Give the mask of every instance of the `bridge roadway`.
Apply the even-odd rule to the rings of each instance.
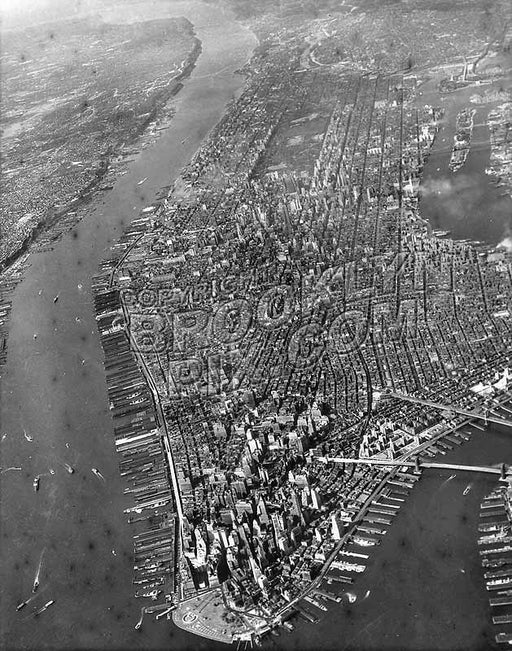
[[[406,401],[424,405],[438,410],[447,411],[462,415],[469,418],[483,420],[487,423],[492,423],[512,428],[512,421],[501,419],[487,413],[476,412],[460,408],[454,405],[438,403],[393,391],[384,391],[381,398],[392,397]]]
[[[382,459],[360,458],[328,457],[317,457],[316,460],[325,463],[331,462],[340,463],[386,466],[395,467],[408,467],[418,469],[429,468],[448,469],[462,471],[479,472],[502,475],[502,467],[482,466],[476,466],[453,464],[432,462],[414,461],[416,462]],[[509,471],[507,466],[505,466],[505,472],[508,476]]]

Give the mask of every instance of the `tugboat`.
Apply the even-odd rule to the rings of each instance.
[[[91,470],[96,476],[104,481],[106,480],[99,470],[93,467]]]
[[[35,616],[37,616],[43,612],[50,606],[54,604],[55,602],[54,600],[50,600],[41,608],[37,611],[36,610]]]
[[[39,578],[42,565],[43,556],[45,551],[44,549],[42,550],[36,574],[34,580],[32,591],[34,594],[38,590],[39,584]]]
[[[33,482],[33,486],[34,492],[37,492],[39,490],[40,476],[41,475],[38,475],[34,478]]]

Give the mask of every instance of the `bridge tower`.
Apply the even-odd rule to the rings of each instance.
[[[414,461],[414,473],[417,474],[421,474],[421,468],[420,461],[418,456],[415,456]]]
[[[504,463],[502,463],[500,469],[500,481],[506,481],[507,479],[507,472],[508,468],[506,464]]]

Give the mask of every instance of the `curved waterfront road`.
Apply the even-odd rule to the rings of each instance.
[[[90,289],[91,279],[109,246],[144,206],[153,203],[160,188],[171,183],[221,116],[230,98],[243,86],[243,79],[233,73],[247,61],[257,40],[228,16],[200,3],[158,2],[123,6],[122,21],[148,20],[181,14],[191,20],[203,47],[196,68],[175,100],[176,112],[169,129],[131,162],[127,174],[117,180],[112,190],[91,204],[86,217],[50,251],[30,256],[30,265],[13,296],[8,361],[2,372],[1,432],[6,435],[0,446],[2,468],[19,467],[23,470],[1,474],[0,530],[1,534],[0,601],[0,647],[151,648],[166,646],[174,633],[173,645],[189,644],[192,638],[162,622],[153,625],[148,617],[140,631],[134,631],[141,605],[133,598],[132,573],[132,532],[123,510],[129,505],[118,471],[103,368],[103,357],[97,332]],[[40,587],[35,599],[17,613],[16,604],[32,596],[32,583],[42,553]],[[35,619],[33,610],[53,598],[56,605]],[[32,487],[33,476],[42,473],[37,494]],[[90,471],[97,467],[106,478],[104,483]],[[76,468],[74,475],[66,471],[64,462]],[[112,10],[104,18],[112,22]],[[136,185],[145,176],[145,184]]]

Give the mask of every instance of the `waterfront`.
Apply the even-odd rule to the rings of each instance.
[[[291,635],[282,634],[278,640],[269,642],[269,646],[289,649],[312,648],[316,640],[322,639],[324,648],[336,648],[345,651],[359,649],[463,649],[469,651],[493,648],[495,629],[492,622],[477,545],[480,503],[498,482],[487,475],[460,472],[450,481],[450,471],[427,470],[414,488],[379,546],[371,551],[369,566],[349,590],[357,595],[357,602],[333,607],[316,627],[295,619],[296,631]],[[510,458],[512,445],[509,433],[473,431],[472,439],[439,459],[444,462],[493,465]],[[469,483],[471,488],[467,495],[463,494]]]
[[[155,4],[143,6],[145,19],[186,13],[203,45],[196,68],[175,101],[176,113],[168,130],[130,163],[127,174],[119,178],[110,192],[91,203],[87,216],[51,250],[31,257],[24,278],[13,296],[8,363],[2,370],[2,422],[1,466],[23,468],[2,474],[1,530],[2,534],[1,647],[43,648],[68,647],[158,648],[167,644],[173,632],[170,626],[147,617],[140,632],[133,628],[139,617],[140,604],[133,598],[132,573],[132,533],[123,510],[128,506],[114,448],[111,417],[108,408],[102,355],[93,311],[90,284],[101,258],[133,217],[154,200],[159,190],[172,181],[225,110],[226,104],[245,82],[233,73],[245,63],[256,43],[252,34],[217,11],[200,4]],[[16,613],[16,604],[31,596],[33,579],[43,550],[39,595],[29,606]],[[34,606],[53,597],[57,605],[36,620],[31,615]],[[143,5],[122,9],[125,22],[140,19]],[[34,493],[31,480],[41,472],[40,489]],[[180,645],[191,643],[192,638],[179,631]],[[106,478],[105,484],[90,471],[95,466]],[[71,475],[62,464],[69,463],[77,470]],[[195,648],[204,643],[195,638]],[[110,12],[105,20],[114,20]]]
[[[505,187],[498,187],[485,172],[490,163],[490,141],[486,115],[501,102],[478,105],[470,103],[470,96],[490,88],[497,90],[503,81],[479,88],[474,86],[451,93],[439,96],[433,82],[428,82],[424,85],[421,100],[443,108],[445,113],[422,176],[420,209],[423,217],[428,220],[433,229],[447,230],[453,239],[470,239],[495,245],[510,235],[512,227],[512,199]],[[476,108],[474,131],[468,157],[461,169],[453,173],[448,169],[456,126],[456,114],[464,108]]]

